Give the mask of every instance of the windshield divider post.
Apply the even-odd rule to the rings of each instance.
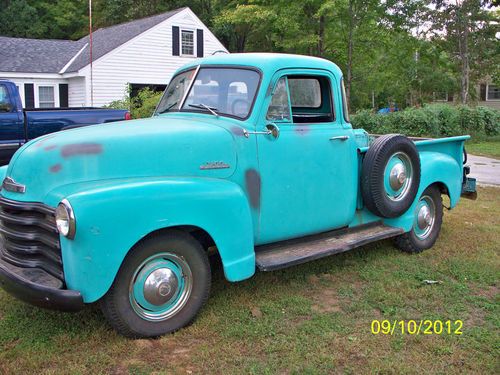
[[[183,107],[188,95],[191,90],[192,86],[193,86],[199,71],[201,65],[198,65],[194,73],[193,78],[190,83],[187,89],[184,94],[179,106],[179,111],[182,110],[182,106]]]

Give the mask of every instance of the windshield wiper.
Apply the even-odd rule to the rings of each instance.
[[[217,110],[217,108],[208,106],[208,105],[201,103],[197,104],[189,104],[188,106],[195,108],[201,109],[205,109],[215,116],[217,117],[220,115],[216,112]]]
[[[158,113],[161,114],[162,114],[169,111],[171,109],[176,105],[177,105],[178,102],[177,101],[175,102],[162,111]]]

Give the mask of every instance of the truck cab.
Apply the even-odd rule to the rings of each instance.
[[[418,252],[432,247],[438,236],[442,220],[441,193],[450,196],[450,209],[456,205],[462,193],[474,193],[474,181],[466,177],[462,147],[468,136],[414,141],[402,135],[369,136],[364,130],[351,128],[340,69],[328,60],[304,56],[272,54],[234,54],[214,56],[192,62],[175,73],[152,118],[65,131],[30,141],[17,152],[8,167],[0,168],[3,185],[0,194],[0,282],[9,293],[38,306],[73,311],[87,304],[101,300],[104,314],[115,329],[128,337],[153,337],[177,330],[192,321],[209,295],[211,273],[207,253],[219,253],[227,280],[235,282],[250,278],[256,270],[269,271],[324,257],[385,238],[394,238],[398,247],[407,252]]]

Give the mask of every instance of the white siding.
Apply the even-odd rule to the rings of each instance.
[[[128,83],[145,84],[167,84],[176,70],[194,57],[172,56],[172,26],[177,26],[181,28],[200,29],[204,29],[204,56],[210,55],[217,50],[225,50],[224,46],[218,41],[208,29],[190,10],[186,9],[140,35],[94,62],[93,67],[94,106],[102,106],[125,97]],[[87,104],[90,104],[90,83],[88,78],[87,83]],[[87,66],[80,74],[84,74],[89,78],[89,70]]]
[[[69,85],[68,88],[68,98],[70,107],[81,107],[87,105],[85,95],[85,77],[76,77],[68,80]]]
[[[17,77],[20,74],[16,74],[16,77],[9,77],[9,73],[2,73],[1,76],[15,83],[18,87],[22,102],[23,107],[25,107],[24,88],[24,84],[28,83],[34,84],[34,89],[35,107],[38,107],[38,86],[54,86],[55,107],[59,107],[59,83],[68,83],[67,79],[59,78],[61,79],[53,78],[29,78],[30,73],[26,73],[26,77],[21,78]]]

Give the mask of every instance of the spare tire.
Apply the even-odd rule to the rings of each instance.
[[[419,188],[421,171],[419,154],[414,143],[405,136],[397,134],[388,134],[377,138],[367,151],[362,164],[361,187],[362,196],[365,206],[375,215],[387,218],[398,217],[408,210],[414,201]]]

